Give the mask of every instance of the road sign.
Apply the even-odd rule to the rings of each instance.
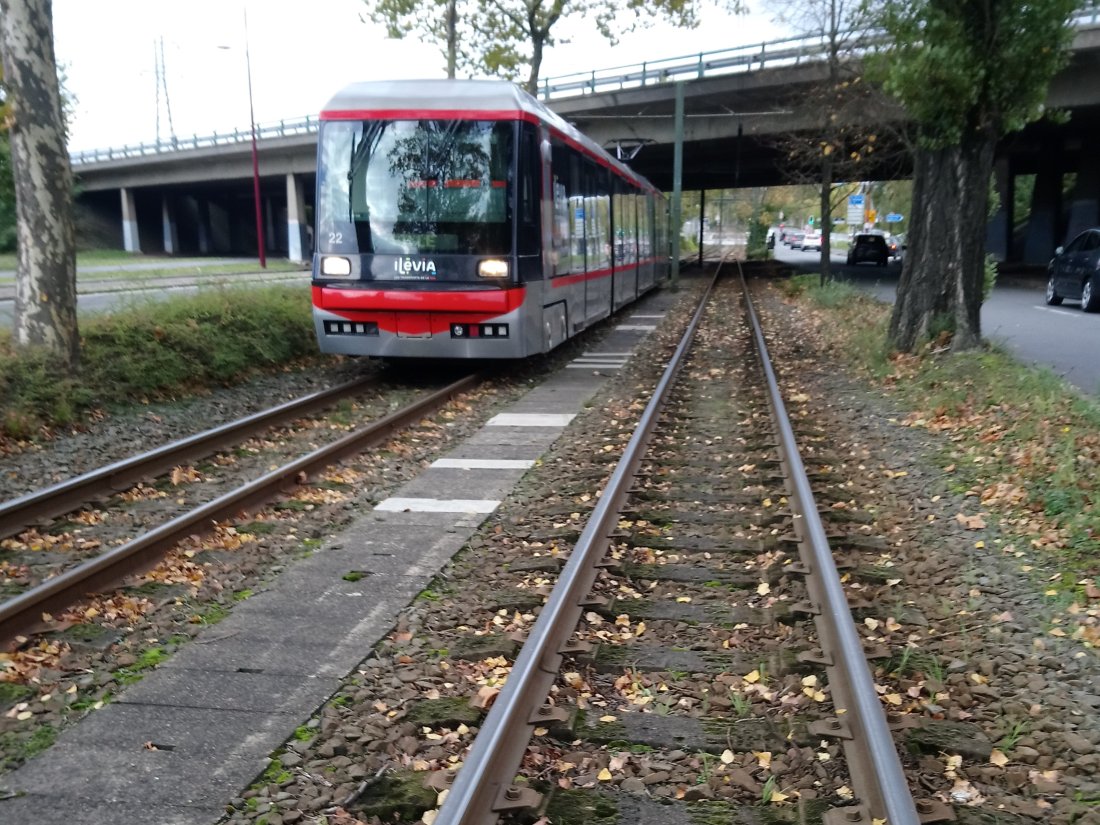
[[[899,213],[888,213],[885,219],[887,223],[895,223],[903,221],[903,215]]]
[[[862,194],[848,196],[847,222],[849,226],[854,232],[856,228],[862,228],[864,215],[863,211],[864,197]]]

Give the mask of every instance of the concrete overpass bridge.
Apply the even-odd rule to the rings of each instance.
[[[684,191],[780,185],[789,182],[775,137],[812,127],[811,115],[792,101],[824,77],[822,38],[802,37],[547,79],[539,95],[553,109],[627,162],[665,191],[671,191],[676,124],[674,91],[681,80],[684,100],[682,187]],[[251,132],[243,131],[73,154],[81,230],[122,241],[127,250],[158,254],[255,254],[256,246]],[[1045,264],[1055,247],[1084,226],[1100,224],[1100,154],[1093,148],[1100,121],[1100,12],[1093,10],[1079,14],[1071,62],[1052,82],[1047,105],[1070,112],[1067,124],[1040,123],[1006,139],[998,149],[997,175],[1002,205],[1011,206],[1016,176],[1034,174],[1036,179],[1028,226],[1014,237],[1012,216],[1004,210],[990,222],[989,248],[998,258]],[[308,257],[308,235],[315,185],[316,118],[257,125],[257,151],[265,243],[269,253],[300,261]],[[1063,182],[1070,173],[1076,176],[1073,190],[1063,195]]]

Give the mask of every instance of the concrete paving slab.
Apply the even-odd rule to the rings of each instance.
[[[373,645],[392,628],[395,614],[410,602],[429,581],[425,579],[412,588],[404,581],[389,581],[380,586],[368,611],[353,613],[338,605],[317,606],[294,614],[287,610],[295,606],[269,603],[270,609],[249,611],[230,625],[226,619],[162,665],[161,669],[200,669],[230,671],[241,669],[258,670],[268,674],[286,674],[313,675],[323,678],[343,676],[368,655]]]
[[[339,687],[340,681],[337,677],[322,677],[282,673],[250,672],[184,668],[158,669],[127,689],[115,702],[122,704],[159,705],[183,708],[285,713],[300,718],[307,717]]]
[[[404,527],[413,526],[434,527],[440,531],[453,528],[457,531],[476,529],[489,513],[474,513],[462,514],[454,512],[415,512],[407,508],[392,511],[372,510],[368,517],[371,522],[376,524],[367,529],[376,530],[378,523],[385,523],[388,528],[392,526]]]
[[[407,495],[388,498],[377,504],[374,512],[415,513],[442,513],[459,515],[490,514],[500,505],[500,499],[482,499],[440,498],[428,495],[417,495],[411,490],[406,490]]]
[[[427,469],[399,490],[401,497],[423,497],[443,499],[455,498],[474,498],[501,501],[525,473],[527,469],[457,469],[432,467]]]
[[[436,460],[429,465],[429,469],[449,469],[467,471],[496,470],[516,470],[525,471],[534,465],[534,460],[491,458],[486,457],[474,458],[445,457]]]
[[[536,432],[526,429],[499,427],[495,427],[482,430],[470,437],[465,443],[469,447],[483,447],[487,446],[524,448],[534,450],[540,455],[560,436],[561,431],[554,429],[542,429]]]
[[[498,414],[489,420],[485,426],[491,426],[526,428],[542,427],[564,429],[576,415],[572,412],[549,412],[541,409],[541,405],[529,403],[521,406],[530,406],[540,407],[539,411],[523,412],[512,411]],[[515,409],[522,405],[516,405]]]
[[[213,799],[198,807],[177,806],[105,802],[98,800],[57,799],[56,794],[46,798],[36,794],[0,801],[0,821],[14,825],[116,825],[121,822],[152,823],[159,825],[209,825],[224,812],[224,803]]]
[[[204,805],[218,799],[221,805],[247,785],[263,770],[268,753],[283,743],[300,721],[295,715],[137,705],[111,704],[92,714],[78,726],[68,729],[45,755],[33,759],[4,778],[4,786],[16,792],[108,802],[139,803],[174,806]]]
[[[534,461],[541,457],[548,445],[542,443],[500,444],[485,438],[481,438],[481,433],[478,434],[447,454],[447,458],[460,460],[464,458],[481,458],[490,460],[501,459]]]

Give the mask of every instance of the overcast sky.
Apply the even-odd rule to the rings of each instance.
[[[360,21],[364,7],[361,0],[98,0],[53,0],[56,55],[77,106],[70,124],[70,149],[75,151],[152,142],[159,137],[202,135],[249,128],[248,76],[245,47],[245,8],[256,123],[266,124],[316,114],[335,91],[348,82],[367,79],[443,77],[446,70],[438,49],[413,40],[387,41],[382,27]],[[549,50],[544,61],[543,77],[756,43],[788,36],[790,32],[763,13],[737,18],[710,10],[699,29],[684,31],[665,26],[629,36],[614,50],[593,31],[555,32],[570,41]],[[164,72],[158,84],[157,44],[163,40]]]

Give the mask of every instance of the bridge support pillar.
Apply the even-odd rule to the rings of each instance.
[[[1062,187],[1061,153],[1058,146],[1049,145],[1044,147],[1035,181],[1030,213],[1027,224],[1024,246],[1024,264],[1045,265],[1051,258],[1060,238],[1057,229],[1061,215]]]
[[[994,164],[994,180],[999,202],[999,206],[987,225],[986,249],[997,261],[1002,262],[1010,257],[1012,250],[1012,235],[1014,223],[1013,207],[1014,201],[1014,183],[1008,158],[1000,158]]]
[[[1100,224],[1100,158],[1091,152],[1082,152],[1079,157],[1074,188],[1070,196],[1068,223],[1066,232],[1061,242],[1064,245],[1085,229]]]
[[[134,192],[126,188],[120,189],[123,238],[123,247],[126,252],[140,254],[141,252]]]
[[[162,222],[164,253],[170,255],[175,254],[178,250],[178,228],[176,220],[174,205],[167,195],[162,198]]]
[[[204,199],[200,199],[197,204],[197,241],[200,254],[205,255],[211,253],[211,219],[209,202]]]
[[[308,247],[307,238],[304,191],[298,176],[289,172],[286,176],[288,256],[289,260],[295,262],[304,262],[312,252]]]
[[[271,253],[277,248],[276,243],[275,220],[274,218],[275,208],[270,198],[265,198],[263,202],[263,210],[265,226],[264,235],[264,239],[265,253]]]

